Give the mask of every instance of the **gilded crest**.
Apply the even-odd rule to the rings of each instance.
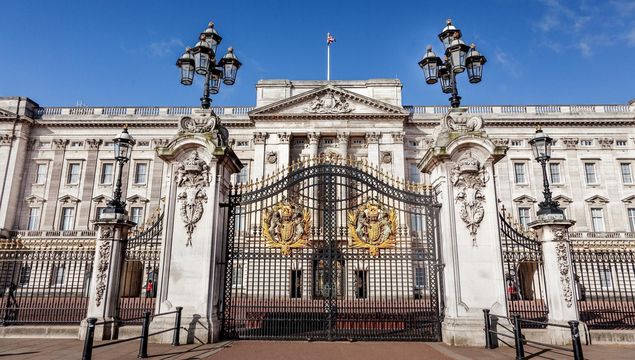
[[[378,257],[380,249],[393,249],[396,245],[397,222],[395,210],[387,207],[373,200],[370,200],[355,210],[348,213],[348,230],[353,242],[353,247],[368,249],[372,257]]]
[[[280,248],[282,255],[289,256],[292,248],[302,248],[309,245],[309,234],[311,222],[311,216],[308,210],[303,209],[301,205],[292,202],[288,200],[283,200],[269,209],[263,210],[262,223],[263,233],[265,237],[266,244],[273,248]]]

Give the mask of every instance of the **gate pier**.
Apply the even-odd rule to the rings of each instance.
[[[440,240],[443,265],[443,298],[446,312],[442,326],[443,341],[451,345],[484,346],[482,309],[492,309],[492,313],[506,313],[501,260],[499,237],[497,233],[498,225],[497,210],[494,164],[506,155],[507,147],[494,144],[482,129],[483,123],[482,118],[468,114],[466,108],[456,108],[449,111],[435,130],[436,142],[427,152],[419,164],[419,170],[430,175],[430,181],[437,195],[437,200],[442,205],[440,211]]]
[[[219,312],[222,301],[224,262],[224,243],[226,228],[227,209],[223,206],[227,201],[231,174],[237,173],[243,165],[227,144],[227,135],[217,116],[209,110],[200,109],[193,116],[180,119],[178,135],[164,147],[157,148],[158,156],[165,161],[164,174],[166,181],[163,191],[167,198],[165,217],[166,230],[164,234],[162,259],[159,272],[161,276],[157,297],[157,313],[172,311],[178,306],[182,306],[182,320],[181,343],[206,343],[218,341],[220,330]],[[174,320],[157,318],[151,325],[151,332],[172,328]],[[171,333],[166,333],[152,341],[171,342]]]

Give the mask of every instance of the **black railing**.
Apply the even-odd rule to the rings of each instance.
[[[559,324],[523,319],[518,315],[513,315],[509,317],[491,314],[489,309],[483,309],[484,315],[484,321],[485,347],[488,349],[493,349],[498,347],[498,341],[499,337],[507,338],[509,339],[513,338],[516,355],[516,360],[520,360],[525,359],[525,344],[532,344],[545,347],[547,348],[571,352],[574,360],[584,360],[582,345],[579,330],[579,322],[574,320],[568,321],[568,326]],[[539,328],[543,328],[548,326],[553,327],[567,328],[570,329],[572,342],[571,348],[543,343],[536,341],[526,339],[522,332],[523,324],[530,325],[524,327]],[[511,329],[499,323],[498,319],[507,319],[510,323]],[[496,331],[499,326],[507,331],[508,333]]]
[[[92,350],[96,348],[105,347],[139,339],[141,340],[139,349],[138,358],[148,358],[148,341],[149,337],[171,331],[174,331],[173,337],[172,346],[180,346],[180,334],[182,307],[176,307],[177,310],[153,315],[147,310],[142,317],[132,318],[128,319],[97,322],[97,318],[87,318],[87,331],[84,342],[82,360],[88,360],[92,359]],[[142,332],[140,336],[133,337],[125,339],[116,340],[97,345],[93,345],[95,328],[98,325],[102,325],[117,324],[126,322],[130,323],[134,323],[142,319]],[[174,327],[149,334],[149,329],[151,317],[153,318],[170,314],[176,314]]]

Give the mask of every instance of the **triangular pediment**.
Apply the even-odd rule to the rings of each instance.
[[[146,198],[138,195],[134,195],[132,196],[127,198],[126,201],[126,202],[131,203],[135,203],[139,202],[144,203],[149,202],[149,199]]]
[[[594,196],[587,198],[585,201],[589,203],[596,204],[605,204],[609,202],[610,201],[606,198],[602,196],[598,195],[594,195]]]
[[[102,194],[103,195],[99,195],[92,198],[92,201],[95,203],[103,203],[109,201],[111,198],[107,196]]]
[[[570,203],[574,201],[570,198],[564,195],[558,195],[552,198],[556,201],[563,204],[568,203]]]
[[[526,195],[522,195],[512,200],[516,203],[526,204],[535,203],[538,201],[536,199],[530,196]]]
[[[627,204],[635,204],[635,195],[632,195],[627,197],[623,199],[622,198],[622,202],[626,203]]]
[[[45,199],[37,195],[33,194],[28,196],[24,199],[27,203],[32,204],[42,203],[46,201]]]
[[[64,195],[57,200],[62,203],[75,203],[80,202],[80,199],[77,198],[71,195]]]
[[[248,114],[252,118],[276,118],[339,117],[406,117],[410,114],[403,108],[340,88],[333,85],[326,85],[262,107],[255,109]]]

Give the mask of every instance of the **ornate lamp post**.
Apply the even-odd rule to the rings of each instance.
[[[564,213],[557,201],[552,200],[552,194],[549,187],[549,183],[547,175],[546,166],[551,156],[551,149],[553,142],[552,138],[547,135],[539,128],[536,132],[534,136],[529,142],[532,147],[536,161],[540,163],[542,170],[544,190],[543,189],[544,200],[539,203],[539,209],[537,213],[539,217],[545,217],[553,219],[564,219]]]
[[[121,188],[121,182],[123,165],[130,159],[130,155],[135,142],[134,138],[128,133],[127,127],[124,127],[123,132],[113,139],[115,158],[118,164],[118,171],[117,178],[112,200],[108,201],[108,206],[105,210],[105,213],[123,214],[127,216],[126,205],[125,201],[121,200],[122,193]]]
[[[475,45],[467,46],[461,39],[462,34],[460,29],[456,28],[448,18],[447,25],[438,36],[445,48],[445,57],[444,61],[434,53],[431,46],[427,46],[427,50],[422,60],[418,63],[424,72],[425,78],[427,84],[435,84],[440,80],[443,93],[453,94],[449,99],[453,108],[459,107],[461,98],[458,94],[456,79],[457,75],[467,70],[469,82],[475,84],[480,82],[482,78],[483,65],[486,63],[486,58],[477,51]]]
[[[181,76],[181,84],[186,85],[192,85],[195,73],[203,77],[205,82],[203,97],[201,97],[201,107],[204,109],[209,109],[212,101],[210,95],[219,93],[221,80],[225,85],[234,85],[238,69],[242,65],[235,55],[232,46],[228,48],[227,52],[221,59],[217,61],[216,54],[217,48],[223,38],[218,34],[214,28],[214,23],[210,22],[207,28],[200,34],[199,40],[193,48],[186,48],[185,53],[177,60],[176,65],[180,68]]]

